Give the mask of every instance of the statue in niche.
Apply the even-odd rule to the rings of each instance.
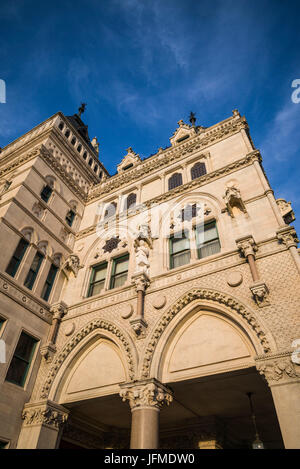
[[[149,275],[149,269],[150,265],[149,260],[148,261],[150,251],[148,245],[148,244],[145,239],[141,238],[136,240],[135,239],[135,244],[136,264],[136,268],[135,273],[145,273],[148,277]]]

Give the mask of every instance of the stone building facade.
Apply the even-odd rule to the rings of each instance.
[[[143,160],[130,147],[112,177],[100,161],[98,139],[90,140],[80,112],[70,117],[59,112],[4,148],[0,155],[0,333],[2,357],[0,368],[0,443],[3,448],[250,448],[254,440],[262,441],[266,448],[300,448],[300,320],[300,261],[291,205],[283,199],[275,199],[262,165],[261,155],[252,142],[246,120],[235,109],[232,116],[208,128],[180,121],[168,147]],[[252,397],[253,411],[249,405],[249,392]]]

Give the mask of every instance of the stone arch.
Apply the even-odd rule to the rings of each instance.
[[[88,323],[73,335],[58,354],[51,366],[47,376],[43,384],[39,394],[41,399],[50,398],[52,400],[57,393],[64,375],[68,367],[82,348],[86,346],[90,339],[97,333],[102,336],[106,337],[117,345],[122,352],[127,365],[127,378],[129,382],[134,379],[138,361],[137,357],[137,353],[131,339],[113,323],[106,320],[96,319]]]
[[[147,378],[151,376],[158,377],[159,371],[159,361],[164,349],[170,340],[173,331],[176,324],[175,320],[176,316],[181,319],[190,314],[194,307],[198,305],[216,312],[225,316],[239,327],[251,341],[254,347],[256,354],[259,355],[276,351],[275,341],[263,322],[247,307],[229,294],[210,289],[202,288],[198,288],[187,292],[174,303],[163,315],[157,324],[146,347],[141,366],[141,374],[143,378]]]

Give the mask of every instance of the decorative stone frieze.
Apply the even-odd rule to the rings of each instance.
[[[54,429],[59,430],[67,420],[69,411],[63,407],[55,403],[49,401],[44,402],[40,402],[35,404],[26,404],[22,413],[23,425],[24,427],[29,426],[37,426],[43,425]]]
[[[286,226],[288,227],[283,227],[276,231],[277,237],[278,239],[281,243],[285,244],[288,249],[291,247],[296,247],[299,242],[296,231],[293,226]]]
[[[258,306],[262,307],[270,305],[270,303],[268,299],[268,295],[269,291],[267,285],[264,283],[266,282],[258,281],[249,287]]]
[[[257,245],[254,239],[251,235],[247,235],[236,240],[236,243],[237,247],[243,256],[244,257],[246,257],[250,255],[255,256],[255,254],[258,249]]]
[[[266,356],[257,357],[256,362],[256,367],[259,372],[267,381],[270,386],[277,384],[281,384],[291,382],[300,382],[300,364],[295,363],[291,360],[292,352],[288,351],[283,353]]]
[[[161,408],[164,404],[169,405],[173,399],[171,390],[166,386],[160,383],[154,379],[149,379],[151,380],[137,382],[127,385],[120,385],[121,388],[120,395],[124,403],[127,399],[132,410],[138,407],[152,407]]]

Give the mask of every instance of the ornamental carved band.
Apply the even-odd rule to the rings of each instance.
[[[150,368],[153,355],[159,339],[170,322],[183,308],[194,300],[201,299],[210,300],[224,305],[234,310],[244,318],[254,331],[262,346],[264,353],[272,352],[265,333],[262,329],[257,319],[252,312],[248,310],[245,306],[230,296],[226,294],[213,290],[205,289],[194,289],[183,296],[164,314],[154,331],[146,349],[143,363],[142,372],[142,377],[148,377],[150,372]]]
[[[63,424],[67,421],[68,413],[52,407],[46,404],[39,407],[29,408],[24,410],[22,414],[22,418],[24,421],[23,425],[26,426],[41,425],[45,425],[54,429],[59,430]]]
[[[96,329],[101,329],[107,331],[112,334],[114,334],[121,343],[125,352],[129,374],[131,381],[134,377],[134,360],[130,345],[126,337],[114,324],[104,320],[94,320],[88,324],[73,336],[71,340],[64,346],[63,350],[59,353],[52,366],[45,381],[41,391],[40,398],[44,399],[48,397],[52,384],[60,368],[67,357],[77,345],[82,340],[89,334]]]
[[[252,236],[246,236],[236,240],[237,247],[242,254],[246,259],[248,255],[252,255],[255,256],[255,252],[259,249],[258,248]]]
[[[133,409],[141,407],[154,407],[160,409],[164,404],[168,405],[172,402],[173,398],[170,390],[156,381],[153,381],[146,384],[135,385],[127,387],[122,388],[120,392],[120,396],[124,403],[128,399],[130,407],[133,411]]]

